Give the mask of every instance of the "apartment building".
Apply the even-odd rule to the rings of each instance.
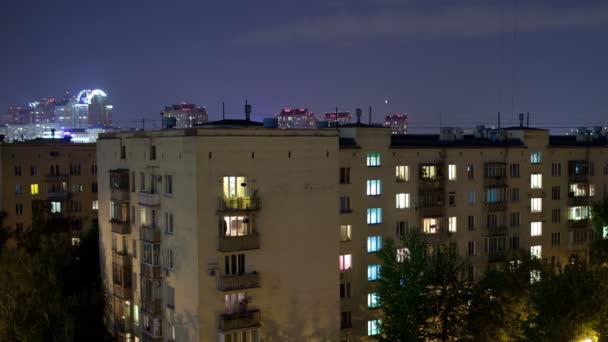
[[[53,220],[73,232],[76,240],[80,231],[89,227],[97,217],[97,176],[96,149],[94,144],[74,144],[62,139],[39,139],[17,143],[0,143],[0,187],[1,191],[0,208],[6,215],[3,222],[4,227],[12,231],[20,232],[31,227],[33,218],[39,215],[44,220]]]
[[[377,254],[386,238],[398,239],[413,227],[422,231],[430,254],[438,245],[454,243],[471,264],[466,274],[472,281],[516,251],[530,252],[559,268],[577,258],[586,258],[592,233],[589,207],[595,197],[606,195],[608,173],[605,135],[593,134],[574,136],[551,136],[547,130],[522,127],[502,129],[476,128],[474,135],[463,135],[459,129],[445,129],[438,135],[392,135],[390,128],[357,124],[318,130],[284,130],[260,127],[247,121],[229,120],[188,129],[106,134],[98,141],[100,200],[101,250],[108,292],[115,298],[109,320],[119,340],[267,341],[282,340],[371,341],[381,323],[376,287],[381,267]]]
[[[225,120],[192,128],[103,134],[98,141],[100,242],[103,275],[112,309],[107,318],[108,325],[118,341],[280,341],[299,340],[316,341],[339,340],[339,275],[337,271],[338,231],[338,202],[334,199],[339,187],[337,177],[330,177],[338,168],[338,133],[334,130],[292,130],[266,129],[251,121]]]

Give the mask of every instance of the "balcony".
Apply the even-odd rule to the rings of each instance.
[[[444,215],[444,205],[440,205],[436,204],[438,205],[424,205],[420,206],[419,210],[422,217],[443,217]]]
[[[431,190],[436,189],[440,189],[444,187],[444,179],[441,177],[437,177],[433,178],[420,178],[419,181],[419,189]]]
[[[492,212],[502,211],[506,211],[507,207],[507,203],[505,202],[485,202],[485,206],[487,211]]]
[[[219,251],[227,252],[243,250],[260,249],[260,239],[258,234],[254,232],[253,234],[244,235],[240,236],[220,236],[219,241]]]
[[[128,300],[133,298],[132,288],[130,285],[118,284],[113,284],[113,292],[114,296],[125,300]]]
[[[129,320],[121,318],[115,318],[114,325],[114,329],[117,334],[125,334],[132,333],[133,331],[133,325],[131,320],[129,318]]]
[[[590,203],[590,197],[588,196],[570,196],[569,194],[568,201],[568,205],[571,206],[588,206]]]
[[[69,175],[67,174],[46,174],[45,177],[45,181],[48,182],[59,182],[68,181],[69,177]]]
[[[148,278],[153,279],[161,279],[162,277],[162,273],[161,266],[159,265],[153,265],[141,262],[141,275]]]
[[[424,233],[422,234],[423,240],[425,244],[438,244],[445,243],[446,241],[449,237],[449,233],[444,231],[440,231],[436,233]]]
[[[506,260],[506,252],[504,251],[491,251],[489,252],[488,253],[488,262],[492,263],[493,262],[501,262]]]
[[[223,212],[232,212],[253,211],[258,210],[260,202],[258,198],[254,196],[250,197],[222,198],[219,199],[219,207],[218,211]]]
[[[570,183],[587,183],[589,182],[589,178],[588,174],[584,173],[577,173],[573,174],[569,174],[569,176],[568,178]]]
[[[151,315],[161,315],[162,313],[162,300],[159,298],[154,298],[142,297],[141,300],[141,309]]]
[[[488,176],[484,177],[484,186],[488,188],[497,187],[507,187],[507,177],[505,176]]]
[[[228,314],[222,314],[219,319],[219,331],[229,331],[242,329],[260,326],[261,319],[259,310],[248,310],[248,311],[236,313]]]
[[[506,225],[499,225],[495,226],[487,226],[485,231],[487,237],[506,236],[508,232],[508,229]]]
[[[246,274],[238,275],[228,275],[219,277],[218,285],[218,290],[223,291],[230,291],[251,288],[255,288],[260,286],[260,275],[256,272]]]
[[[160,206],[160,194],[158,193],[144,192],[140,192],[139,195],[139,204],[143,206],[156,207]]]
[[[161,241],[161,233],[160,228],[153,226],[147,226],[144,225],[140,226],[140,239],[147,242],[157,243]]]
[[[111,188],[110,197],[111,201],[117,201],[122,202],[129,201],[130,197],[130,193],[129,193],[128,189],[117,189]]]
[[[132,259],[131,254],[129,254],[125,252],[112,251],[112,263],[118,266],[125,268],[131,268],[132,266]]]
[[[69,192],[65,191],[56,191],[52,192],[48,192],[47,195],[47,199],[51,201],[60,201],[67,200],[69,197]]]
[[[110,220],[111,226],[111,230],[113,233],[124,234],[129,234],[131,233],[131,229],[130,224],[128,221],[124,221],[113,219]]]
[[[581,220],[568,220],[568,227],[571,229],[583,228],[587,228],[589,224],[589,220],[587,219],[583,219]]]

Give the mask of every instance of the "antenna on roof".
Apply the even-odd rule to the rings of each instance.
[[[338,107],[336,107],[335,110],[335,121],[337,127],[339,121],[338,118]]]
[[[442,127],[442,112],[440,112],[439,115],[439,124],[441,130]]]
[[[362,113],[362,109],[360,108],[356,108],[356,114],[357,120],[357,124],[360,124],[361,122]]]
[[[370,127],[372,123],[372,108],[373,107],[369,106],[369,123]]]
[[[524,115],[523,113],[519,113],[520,128],[523,128]]]
[[[245,107],[246,121],[250,121],[251,107],[250,103],[249,105],[246,99],[245,103]]]
[[[226,102],[222,101],[222,120],[225,120],[225,103]]]
[[[529,124],[530,114],[531,113],[527,112],[527,126],[529,129]]]
[[[498,115],[498,129],[502,128],[501,127],[501,114],[499,110]]]

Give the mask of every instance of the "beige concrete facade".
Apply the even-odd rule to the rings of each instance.
[[[3,226],[12,231],[22,231],[31,227],[33,211],[32,203],[40,199],[48,208],[47,217],[62,218],[67,227],[77,236],[82,229],[89,228],[93,221],[97,219],[97,178],[96,149],[94,144],[75,144],[58,140],[37,140],[19,143],[0,144],[1,178],[1,190],[0,207],[6,214]]]

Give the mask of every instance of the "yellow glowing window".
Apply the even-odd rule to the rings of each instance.
[[[38,184],[31,184],[31,194],[34,195],[39,193],[39,189]]]

